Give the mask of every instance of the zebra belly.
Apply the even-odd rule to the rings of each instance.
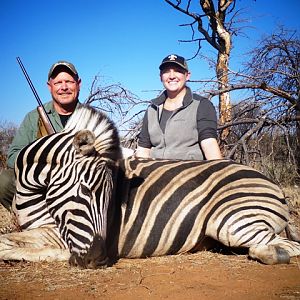
[[[125,226],[121,230],[119,244],[119,249],[120,257],[127,257],[132,258],[145,257],[169,255],[188,252],[195,248],[199,243],[201,231],[194,228],[194,224],[183,220],[180,226],[177,225],[182,216],[178,216],[177,222],[174,224],[175,218],[166,223],[163,217],[153,220],[141,217],[142,227],[137,222],[128,232]]]

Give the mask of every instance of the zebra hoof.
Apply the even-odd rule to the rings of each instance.
[[[262,263],[270,265],[275,264],[288,264],[290,261],[290,256],[288,252],[284,249],[279,246],[271,245],[256,245],[249,248],[249,257],[252,259],[260,261]]]
[[[276,251],[277,253],[277,257],[278,261],[277,264],[289,264],[290,262],[290,256],[288,252],[284,249],[278,246],[275,246]]]

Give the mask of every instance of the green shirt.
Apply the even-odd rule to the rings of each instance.
[[[38,126],[38,122],[39,116],[37,109],[34,109],[26,115],[19,128],[16,133],[16,134],[8,151],[7,162],[8,167],[14,168],[14,164],[17,156],[20,150],[37,139]],[[63,127],[60,118],[59,114],[54,109],[52,101],[51,101],[44,104],[44,108],[56,132],[62,131]]]

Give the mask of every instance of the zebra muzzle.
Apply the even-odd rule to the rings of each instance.
[[[69,262],[71,266],[75,266],[86,269],[94,269],[103,268],[103,269],[109,266],[110,266],[109,259],[107,255],[106,246],[105,242],[101,236],[97,235],[96,235],[93,240],[91,247],[90,247],[85,255],[80,255],[77,253],[72,253]]]

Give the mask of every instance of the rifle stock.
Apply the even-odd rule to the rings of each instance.
[[[39,106],[38,105],[37,109],[42,122],[46,130],[48,135],[55,133],[56,133],[54,128],[49,119],[48,116],[45,111],[43,107]]]
[[[37,108],[39,115],[48,134],[49,135],[55,133],[57,133],[56,132],[53,125],[50,120],[41,101],[33,84],[20,58],[21,57],[16,57],[17,61],[20,66],[23,73],[35,97],[39,105]]]

